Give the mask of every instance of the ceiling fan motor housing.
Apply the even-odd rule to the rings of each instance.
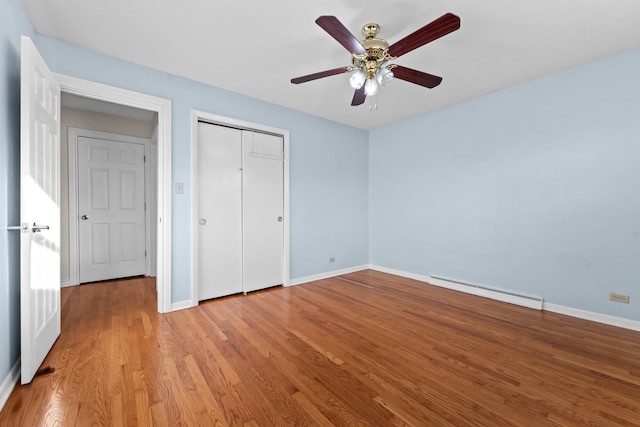
[[[395,58],[388,54],[389,43],[385,40],[375,37],[380,29],[379,24],[371,23],[362,27],[362,33],[366,39],[360,42],[367,52],[362,54],[352,54],[352,61],[353,65],[356,69],[360,69],[366,73],[368,79],[373,79],[377,71],[387,62]]]

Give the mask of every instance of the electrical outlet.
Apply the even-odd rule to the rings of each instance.
[[[330,264],[331,263],[335,262],[335,257],[330,257],[329,260]]]
[[[609,295],[609,300],[616,302],[624,303],[629,304],[630,297],[627,295],[620,294],[612,292],[610,292]]]
[[[175,190],[176,194],[183,194],[184,192],[184,184],[180,182],[179,182],[175,184]]]

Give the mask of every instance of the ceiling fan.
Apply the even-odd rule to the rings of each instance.
[[[350,84],[355,90],[351,105],[355,106],[363,104],[367,96],[371,96],[377,93],[380,86],[385,86],[394,78],[432,89],[441,83],[441,77],[398,65],[387,63],[409,52],[456,30],[460,28],[460,18],[452,13],[447,13],[391,45],[386,41],[376,37],[380,28],[378,24],[372,23],[363,26],[362,31],[365,39],[360,41],[334,16],[320,16],[315,22],[352,54],[352,65],[333,69],[298,77],[291,80],[294,85],[334,75],[352,72],[350,79]]]

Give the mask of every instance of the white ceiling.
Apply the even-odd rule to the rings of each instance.
[[[632,48],[640,47],[640,0],[402,0],[327,0],[312,2],[293,0],[250,0],[238,1],[206,0],[22,0],[38,33],[102,53],[363,129],[374,129],[510,86]],[[290,84],[290,78],[350,65],[350,54],[314,22],[321,15],[335,15],[359,40],[361,26],[371,21],[381,25],[380,37],[392,43],[447,12],[451,12],[461,17],[461,29],[401,57],[395,63],[444,77],[442,84],[431,90],[399,80],[382,89],[377,97],[377,111],[369,111],[369,100],[359,108],[350,106],[353,91],[348,84],[348,75],[338,75],[298,85]]]

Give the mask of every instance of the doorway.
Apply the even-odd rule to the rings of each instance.
[[[157,260],[156,265],[157,306],[158,312],[163,313],[172,311],[171,292],[171,146],[171,101],[166,99],[101,84],[63,75],[55,74],[63,93],[115,105],[116,106],[149,111],[157,115],[157,158],[156,163],[157,191],[153,193],[157,196],[157,213],[153,219],[154,226],[157,230],[155,243]]]

